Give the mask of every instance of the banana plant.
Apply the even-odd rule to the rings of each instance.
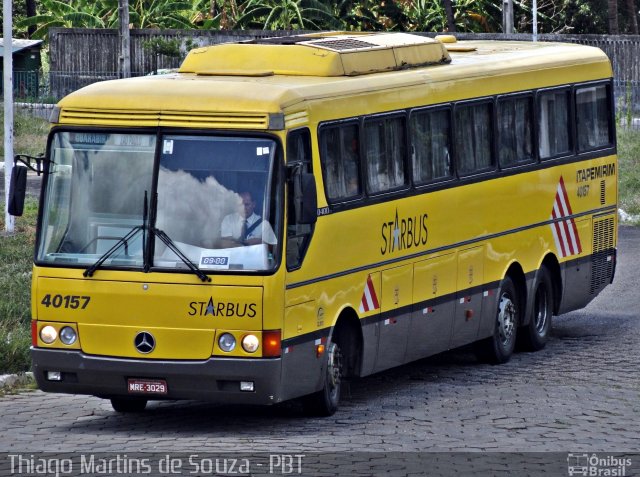
[[[29,17],[23,19],[16,23],[16,28],[26,28],[34,25],[36,28],[32,35],[32,38],[41,39],[45,37],[49,28],[54,27],[66,27],[103,28],[107,27],[100,13],[100,2],[93,2],[85,0],[70,0],[66,2],[58,0],[42,0],[40,9],[42,13]]]
[[[338,23],[328,7],[318,0],[248,0],[243,5],[243,14],[238,20],[237,26],[241,28],[259,28],[273,30],[279,30],[304,29],[317,30],[335,27]]]

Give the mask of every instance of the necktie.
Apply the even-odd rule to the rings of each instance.
[[[247,237],[248,221],[249,220],[243,220],[241,231],[240,238],[241,241],[245,241]]]

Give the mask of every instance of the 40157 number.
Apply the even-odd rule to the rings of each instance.
[[[89,296],[63,295],[57,294],[55,295],[47,294],[42,298],[41,304],[46,307],[74,309],[85,309],[89,304],[91,297]]]

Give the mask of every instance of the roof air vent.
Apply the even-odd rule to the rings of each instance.
[[[354,50],[361,49],[368,49],[380,46],[375,44],[356,39],[348,38],[346,39],[325,39],[317,41],[305,42],[306,45],[314,46],[328,49],[336,51]]]

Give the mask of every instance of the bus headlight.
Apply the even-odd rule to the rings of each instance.
[[[228,333],[223,333],[220,337],[218,341],[219,346],[223,352],[232,352],[236,345],[236,339],[232,334]]]
[[[246,352],[251,353],[256,352],[259,346],[259,339],[255,335],[249,334],[244,336],[242,340],[242,347]]]
[[[52,326],[48,325],[43,327],[40,331],[40,337],[43,342],[47,344],[50,344],[54,342],[57,338],[57,332],[55,328]]]
[[[77,338],[77,333],[72,327],[66,326],[60,330],[60,340],[66,345],[71,345],[76,342]]]

